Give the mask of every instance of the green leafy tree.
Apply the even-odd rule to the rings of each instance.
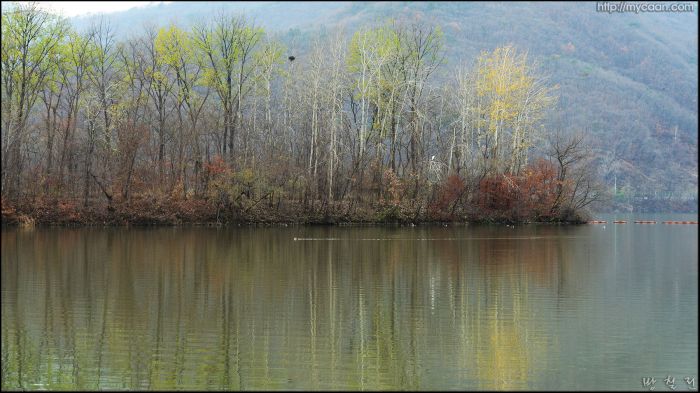
[[[30,114],[54,67],[50,61],[68,29],[66,22],[61,18],[40,10],[35,3],[28,4],[17,4],[12,10],[2,13],[2,47],[1,56],[2,78],[2,138],[3,150],[2,174],[3,194],[14,195],[21,191],[22,152],[27,136],[27,126]]]

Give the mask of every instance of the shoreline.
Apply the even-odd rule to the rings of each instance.
[[[360,205],[344,202],[331,204],[318,203],[306,206],[302,203],[291,203],[281,207],[267,206],[248,209],[227,209],[195,200],[168,203],[140,201],[132,204],[121,203],[110,206],[79,207],[64,201],[25,201],[16,205],[3,200],[0,226],[5,227],[164,227],[229,227],[256,226],[261,227],[282,226],[419,226],[508,225],[541,224],[574,225],[587,223],[588,219],[582,212],[565,218],[554,218],[543,220],[501,212],[496,215],[487,216],[478,211],[461,211],[457,213],[434,211],[420,205]]]
[[[286,227],[290,226],[303,227],[323,226],[346,227],[373,227],[377,226],[398,227],[415,227],[419,226],[436,227],[483,225],[517,226],[530,225],[579,225],[588,224],[588,221],[573,220],[569,221],[524,221],[502,220],[434,220],[401,221],[357,220],[329,221],[317,220],[274,220],[252,221],[179,221],[171,222],[149,221],[96,221],[92,220],[83,222],[71,221],[38,221],[32,217],[24,216],[17,220],[11,220],[3,218],[0,224],[3,228],[22,227],[40,227],[44,228],[57,227],[67,228],[118,227],[206,227],[215,228],[238,227]]]
[[[224,227],[347,226],[394,226],[398,227],[429,226],[508,225],[544,224],[549,225],[580,225],[594,222],[599,214],[628,214],[632,212],[616,212],[598,211],[594,214],[582,211],[563,217],[549,217],[542,219],[520,215],[513,211],[499,212],[489,215],[480,210],[463,208],[453,213],[434,209],[419,203],[406,203],[398,205],[376,203],[365,204],[345,201],[328,204],[321,201],[306,204],[299,202],[288,201],[280,205],[261,205],[244,208],[230,206],[226,208],[199,199],[181,200],[154,200],[138,199],[128,203],[121,201],[111,205],[99,204],[85,207],[68,200],[27,199],[16,203],[3,200],[0,224],[3,228],[8,227]],[[641,211],[640,214],[657,213]],[[663,214],[682,212],[657,212]]]
[[[408,223],[347,221],[347,222],[232,222],[225,223],[205,222],[161,223],[40,223],[29,224],[0,222],[0,228],[26,228],[30,227],[39,228],[127,228],[131,227],[146,228],[185,228],[190,227],[205,228],[262,227],[446,227],[494,225],[503,226],[548,225],[580,225],[589,224],[585,222],[563,221],[560,222],[542,221],[514,222],[515,223],[492,221],[421,221]]]

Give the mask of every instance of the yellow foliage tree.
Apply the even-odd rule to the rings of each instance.
[[[529,63],[527,53],[517,51],[512,45],[497,48],[491,52],[483,52],[478,59],[476,69],[473,73],[475,94],[475,107],[469,112],[474,116],[471,120],[475,125],[477,131],[478,145],[487,161],[486,165],[489,170],[501,171],[505,170],[516,175],[527,161],[527,150],[531,147],[535,132],[541,123],[544,113],[554,104],[553,89],[545,85],[544,79],[535,74],[534,67]]]

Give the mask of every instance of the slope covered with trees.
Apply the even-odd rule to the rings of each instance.
[[[3,12],[2,73],[2,188],[4,221],[77,222],[299,221],[310,222],[456,220],[576,220],[582,209],[602,196],[594,164],[604,156],[589,149],[578,134],[551,120],[563,106],[558,86],[550,81],[528,53],[512,45],[500,45],[481,52],[470,61],[447,68],[450,39],[441,25],[426,21],[385,20],[352,29],[324,29],[306,37],[302,50],[289,51],[300,40],[294,31],[284,36],[271,34],[251,19],[220,10],[195,23],[148,27],[124,39],[107,18],[98,20],[78,31],[65,20],[27,5]]]
[[[148,22],[163,26],[173,20],[186,27],[220,10],[243,12],[269,32],[281,34],[280,39],[297,55],[306,53],[313,36],[320,30],[343,26],[348,36],[364,25],[372,25],[390,18],[421,21],[443,27],[446,65],[435,73],[437,79],[449,76],[463,63],[470,64],[483,51],[511,44],[539,62],[541,72],[555,85],[559,86],[557,108],[544,124],[551,129],[574,130],[587,135],[607,189],[614,197],[612,206],[623,209],[642,208],[670,209],[697,205],[697,7],[691,12],[597,13],[596,3],[510,3],[410,2],[279,3],[267,2],[205,4],[186,2],[178,2],[112,14],[110,18],[124,36],[134,26]],[[75,18],[75,26],[87,26],[92,18]]]

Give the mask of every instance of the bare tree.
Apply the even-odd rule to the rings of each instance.
[[[595,202],[603,199],[604,193],[603,187],[598,183],[594,167],[591,161],[591,155],[588,147],[584,141],[584,136],[580,134],[574,134],[565,136],[558,132],[549,137],[549,149],[547,153],[551,161],[556,165],[557,171],[556,195],[550,210],[550,215],[566,218]]]

